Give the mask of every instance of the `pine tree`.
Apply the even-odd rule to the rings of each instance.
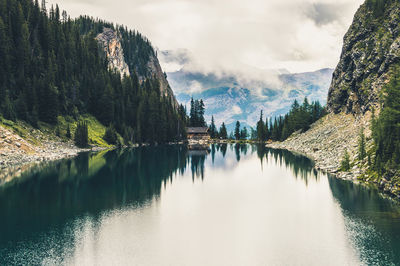
[[[248,132],[246,127],[244,127],[241,131],[240,135],[240,139],[245,140],[248,138]]]
[[[106,131],[103,137],[104,140],[108,143],[113,145],[117,144],[118,140],[117,132],[116,131],[113,125],[109,125],[111,126],[107,127]]]
[[[78,122],[75,132],[74,137],[75,143],[78,147],[82,148],[85,148],[89,146],[88,133],[88,126],[86,122]]]
[[[228,136],[226,127],[224,121],[221,126],[219,135],[221,139],[228,139]]]
[[[266,137],[265,126],[263,119],[263,111],[261,110],[260,114],[260,118],[258,122],[257,123],[257,137],[258,141],[265,141]]]
[[[211,123],[209,129],[210,137],[213,139],[217,137],[218,133],[216,129],[216,127],[214,122],[214,118],[212,115]]]
[[[364,132],[364,128],[361,128],[359,135],[358,146],[358,158],[361,162],[366,156],[366,143]]]
[[[236,140],[240,140],[241,135],[240,132],[241,132],[240,129],[240,123],[238,120],[236,123],[234,136]]]
[[[349,171],[350,169],[350,157],[346,149],[343,157],[343,158],[341,162],[341,170],[344,171]]]
[[[67,127],[66,133],[66,137],[67,139],[71,139],[71,135],[70,124],[68,124]]]

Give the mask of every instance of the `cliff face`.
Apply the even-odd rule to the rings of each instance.
[[[96,38],[99,43],[103,49],[108,59],[110,69],[115,69],[120,72],[121,76],[125,75],[130,76],[129,68],[124,58],[124,52],[121,44],[120,37],[117,32],[109,28],[104,28],[103,33],[98,34]]]
[[[161,95],[171,99],[171,101],[175,107],[178,107],[178,103],[163,71],[161,67],[158,59],[154,55],[150,55],[149,60],[147,64],[148,71],[150,76],[156,77],[159,80],[160,84],[160,89]],[[141,76],[139,79],[143,80],[148,77]]]
[[[352,24],[344,38],[344,43],[340,60],[338,65],[334,73],[328,96],[328,110],[335,113],[344,112],[356,114],[363,114],[373,106],[378,104],[380,94],[382,87],[390,79],[390,68],[400,62],[400,5],[399,1],[386,1],[383,9],[378,13],[367,3],[373,1],[368,1],[360,7],[355,16]]]
[[[135,71],[138,76],[140,82],[142,82],[149,78],[156,78],[160,83],[160,91],[162,96],[169,98],[174,106],[178,108],[178,103],[170,86],[166,78],[158,60],[149,44],[147,48],[152,50],[148,54],[147,63],[144,62],[138,59],[133,60],[125,55],[125,52],[130,55],[138,52],[140,48],[135,48],[137,51],[124,51],[122,43],[124,41],[118,32],[110,28],[104,28],[102,33],[97,35],[96,39],[103,49],[108,59],[110,69],[115,69],[121,73],[121,78],[124,74],[128,76]],[[126,46],[132,49],[131,44]],[[130,63],[130,68],[128,63]]]

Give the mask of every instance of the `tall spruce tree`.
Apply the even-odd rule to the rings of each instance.
[[[236,140],[240,140],[241,136],[240,123],[238,120],[236,123],[234,136]]]
[[[228,139],[228,136],[226,127],[224,122],[223,122],[220,128],[219,137],[222,139]]]

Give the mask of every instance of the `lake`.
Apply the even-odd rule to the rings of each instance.
[[[190,150],[185,146],[142,147],[124,150],[82,154],[77,157],[39,166],[10,182],[0,186],[0,265],[16,264],[23,265],[207,265],[400,265],[400,205],[380,196],[376,190],[331,177],[314,169],[311,161],[304,157],[285,151],[267,149],[261,145],[210,145],[209,150]]]

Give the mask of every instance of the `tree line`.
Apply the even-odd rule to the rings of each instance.
[[[113,128],[128,142],[137,142],[160,143],[185,138],[186,112],[182,105],[176,108],[169,98],[160,95],[160,81],[155,76],[150,76],[146,65],[149,59],[155,52],[149,41],[138,33],[127,28],[87,17],[82,17],[72,20],[65,11],[61,12],[58,6],[51,7],[48,11],[44,0],[40,5],[37,0],[0,0],[0,114],[10,120],[23,120],[34,126],[38,126],[39,121],[57,125],[58,116],[69,116],[78,121],[81,114],[92,114],[103,124]],[[120,73],[108,68],[108,63],[95,38],[104,26],[119,31],[125,56],[131,75],[121,78]]]
[[[384,94],[384,99],[380,114],[378,118],[376,118],[373,111],[372,123],[371,123],[373,146],[367,155],[369,164],[378,174],[382,175],[393,170],[400,170],[400,67],[397,67],[392,70],[392,77],[387,85],[383,88]]]
[[[288,138],[292,134],[298,130],[307,131],[311,125],[326,114],[325,110],[318,101],[315,101],[310,104],[307,98],[305,98],[301,106],[296,99],[291,107],[290,111],[284,116],[275,117],[274,119],[268,119],[267,117],[264,123],[263,116],[263,111],[261,111],[260,118],[256,126],[256,130],[252,134],[252,139],[256,139],[259,141],[273,140],[274,141],[282,141]]]

